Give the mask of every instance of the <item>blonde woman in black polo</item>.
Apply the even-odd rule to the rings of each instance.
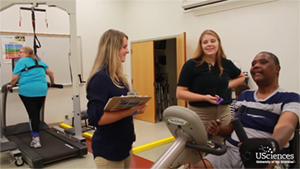
[[[205,30],[201,35],[199,39],[198,45],[193,57],[185,63],[181,71],[176,93],[177,98],[188,101],[188,108],[196,112],[205,126],[210,120],[221,119],[221,126],[228,125],[231,119],[230,104],[231,93],[229,89],[239,85],[245,80],[245,77],[241,70],[234,65],[233,62],[227,59],[224,53],[219,36],[212,30]],[[218,136],[213,136],[212,140],[221,142],[225,139]],[[218,104],[218,98],[223,98],[222,102]]]
[[[110,98],[127,94],[129,90],[129,83],[123,71],[122,63],[126,61],[126,56],[129,52],[128,47],[128,36],[122,32],[114,29],[109,29],[104,33],[100,39],[97,55],[87,83],[87,96],[88,102],[87,107],[88,107],[87,111],[89,118],[89,124],[97,128],[92,137],[92,149],[95,163],[97,169],[128,169],[130,168],[132,153],[132,145],[135,140],[134,126],[132,114],[136,113],[140,114],[144,112],[147,106],[146,104],[140,105],[126,110],[110,112],[104,111],[104,108]]]

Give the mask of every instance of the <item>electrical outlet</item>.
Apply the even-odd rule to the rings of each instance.
[[[65,115],[65,120],[68,120],[68,115]]]

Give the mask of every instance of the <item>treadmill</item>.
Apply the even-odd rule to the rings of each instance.
[[[61,160],[73,157],[79,157],[87,154],[87,147],[84,145],[55,132],[44,122],[44,106],[41,110],[40,119],[41,120],[40,127],[40,138],[42,147],[37,149],[30,147],[30,143],[32,140],[32,136],[31,131],[29,126],[29,122],[21,123],[13,125],[6,126],[6,104],[8,91],[5,87],[11,83],[8,83],[2,86],[2,103],[1,112],[3,129],[3,133],[6,138],[16,144],[18,148],[21,152],[23,160],[29,165],[33,168],[41,168],[45,165],[51,163]]]
[[[13,161],[11,162],[14,162],[16,166],[21,166],[25,163],[24,162],[21,156],[21,152],[18,150],[17,146],[14,142],[10,141],[8,141],[6,137],[3,136],[2,120],[0,120],[0,128],[1,126],[0,133],[0,152],[5,152],[10,151],[10,154],[12,158],[13,156]],[[0,101],[0,109],[2,108],[1,103]],[[1,97],[0,99],[1,101]]]

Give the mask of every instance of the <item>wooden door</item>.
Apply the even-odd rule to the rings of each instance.
[[[180,73],[183,66],[186,61],[186,34],[185,32],[176,37],[176,47],[177,57],[176,55],[177,63],[177,81],[178,83]],[[177,105],[185,107],[187,107],[187,105],[186,101],[177,99]]]
[[[150,122],[155,123],[156,110],[155,107],[155,90],[154,83],[155,79],[154,48],[154,41],[146,41],[148,42],[143,42],[133,43],[131,48],[132,48],[131,54],[132,56],[132,85],[133,89],[137,92],[138,95],[146,95],[152,97],[148,104],[146,111],[142,114],[140,114],[134,115],[134,118],[141,120]]]

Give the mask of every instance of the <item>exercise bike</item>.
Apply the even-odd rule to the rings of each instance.
[[[192,163],[194,164],[202,160],[202,152],[208,153],[216,155],[221,155],[227,152],[227,147],[223,144],[209,139],[206,131],[202,122],[197,114],[191,110],[184,107],[176,106],[170,106],[164,111],[163,116],[166,124],[171,132],[175,138],[175,140],[173,143],[154,164],[150,169],[158,169],[177,168],[183,165]],[[291,151],[295,156],[296,163],[291,165],[285,166],[281,164],[277,164],[273,169],[294,169],[300,167],[299,163],[300,159],[298,149],[299,151],[299,124],[295,131],[295,137],[290,143],[292,146]],[[248,138],[241,123],[238,118],[231,121],[233,126],[233,127],[238,137],[241,142]]]
[[[175,140],[173,143],[154,164],[150,169],[158,169],[177,168],[184,164],[195,163],[202,160],[202,152],[219,155],[226,153],[227,149],[225,145],[221,143],[212,140],[208,140],[207,133],[203,124],[199,117],[196,113],[191,110],[184,107],[178,106],[170,106],[163,112],[163,117],[168,128],[175,138]],[[207,146],[209,142],[210,146]]]

